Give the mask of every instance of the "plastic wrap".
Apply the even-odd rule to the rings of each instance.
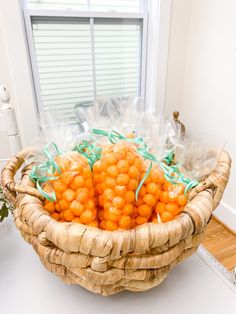
[[[70,221],[99,227],[104,230],[118,230],[129,229],[148,222],[157,223],[170,221],[180,214],[187,203],[189,191],[211,172],[216,165],[217,155],[213,149],[210,154],[209,149],[215,146],[208,143],[208,138],[197,140],[190,136],[184,138],[179,124],[174,123],[172,119],[156,113],[144,113],[142,101],[138,98],[119,99],[112,97],[99,97],[92,106],[76,106],[77,122],[67,122],[55,115],[49,115],[41,126],[43,140],[38,142],[39,153],[36,160],[38,165],[34,167],[31,176],[38,189],[45,197],[44,207],[54,219],[61,221]],[[48,143],[43,149],[43,144]]]
[[[215,137],[211,135],[207,134],[199,134],[198,136],[189,134],[190,135],[185,136],[176,148],[175,151],[175,161],[179,166],[180,171],[185,176],[192,180],[200,181],[204,179],[212,172],[216,165],[218,156],[224,147],[225,143],[223,139],[217,137],[217,143]]]

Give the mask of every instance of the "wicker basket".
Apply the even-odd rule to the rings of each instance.
[[[78,284],[92,292],[108,296],[124,290],[141,291],[147,290],[161,283],[176,264],[184,260],[196,251],[204,236],[204,232],[214,209],[218,206],[229,177],[231,161],[229,156],[225,151],[220,154],[217,165],[213,172],[190,193],[190,201],[186,206],[183,213],[176,219],[170,222],[163,224],[148,223],[131,230],[123,231],[103,231],[97,228],[89,227],[76,223],[61,223],[54,220],[42,208],[42,197],[29,179],[29,173],[33,164],[26,165],[22,171],[22,177],[19,185],[14,182],[15,173],[28,158],[33,155],[31,148],[26,148],[20,152],[8,162],[2,172],[2,185],[7,196],[15,204],[14,219],[16,225],[24,239],[32,245],[46,268],[57,275],[65,282],[69,284]],[[57,224],[57,234],[54,228]]]

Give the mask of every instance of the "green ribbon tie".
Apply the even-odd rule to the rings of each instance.
[[[31,180],[35,183],[38,190],[46,199],[53,202],[56,201],[56,195],[54,191],[53,190],[50,194],[43,190],[42,185],[44,183],[48,181],[56,180],[60,177],[54,175],[56,172],[60,174],[61,174],[61,170],[60,168],[54,160],[55,156],[57,156],[61,154],[56,144],[52,142],[49,142],[46,146],[45,144],[43,151],[45,155],[48,159],[46,162],[41,164],[37,166],[33,166],[33,167],[29,176]]]
[[[88,141],[83,140],[80,144],[76,145],[73,149],[73,151],[76,151],[82,155],[87,159],[91,169],[92,169],[93,166],[95,162],[101,158],[101,151],[102,151],[101,147],[96,146],[96,144]]]

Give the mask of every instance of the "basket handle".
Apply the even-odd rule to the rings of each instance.
[[[8,162],[3,169],[1,173],[1,183],[4,191],[9,199],[14,202],[18,193],[26,193],[32,196],[34,196],[42,200],[44,198],[43,197],[36,188],[33,187],[34,185],[32,181],[32,187],[27,184],[23,184],[23,179],[19,185],[15,181],[15,176],[18,170],[26,160],[34,156],[36,152],[35,148],[30,147],[26,147],[26,148],[22,150],[9,160]]]
[[[213,188],[214,192],[213,197],[214,205],[214,209],[218,206],[221,200],[224,191],[226,186],[229,179],[231,164],[231,159],[226,151],[223,151],[219,154],[217,164],[215,168],[211,174],[204,180],[197,185],[190,193],[189,198],[189,200],[193,199],[197,194],[204,190],[208,189]]]

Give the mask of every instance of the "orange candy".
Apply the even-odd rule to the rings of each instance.
[[[158,190],[158,185],[156,183],[152,182],[148,184],[147,184],[146,188],[148,193],[155,195],[155,194]]]
[[[187,197],[186,199],[185,195],[181,194],[183,195],[179,195],[178,198],[178,205],[181,206],[185,206],[187,203]]]
[[[122,213],[125,215],[131,215],[133,211],[134,206],[131,204],[125,204],[123,208],[122,209]]]
[[[166,205],[164,203],[160,202],[158,202],[155,208],[156,213],[160,213],[160,214],[164,212],[166,209]]]
[[[126,203],[131,204],[129,203],[133,203],[135,199],[135,195],[133,191],[127,191],[125,194],[124,198]]]
[[[164,191],[160,192],[160,201],[165,204],[168,203],[169,199],[169,195],[167,191]]]
[[[106,169],[107,173],[110,177],[115,178],[117,177],[119,173],[117,167],[113,165],[110,166]]]
[[[117,168],[120,174],[121,173],[128,173],[130,169],[130,165],[129,165],[128,161],[124,160],[119,160],[117,164]]]
[[[140,190],[139,192],[139,196],[141,197],[145,196],[146,192],[147,194],[146,187],[143,185]]]
[[[61,178],[64,184],[65,183],[67,185],[69,185],[73,181],[76,174],[76,172],[72,172],[68,171],[63,173],[62,172]]]
[[[110,188],[114,189],[116,185],[116,180],[114,178],[106,177],[104,182],[106,187],[109,188]]]
[[[112,203],[113,201],[113,205],[117,208],[121,208],[125,205],[125,201],[122,197],[118,196],[116,196],[115,198],[114,196]]]
[[[170,213],[174,216],[178,214],[179,212],[179,208],[178,204],[174,203],[167,203],[166,206],[166,211],[168,211]]]
[[[60,180],[57,180],[53,181],[53,188],[56,193],[59,192],[64,192],[66,190],[67,186],[66,184],[59,179]]]
[[[71,188],[75,190],[79,189],[80,188],[84,187],[85,183],[85,178],[83,176],[79,175],[77,175],[74,179],[72,183],[71,184]]]
[[[151,214],[151,207],[145,204],[144,204],[138,207],[138,214],[143,217],[147,217],[149,218]]]
[[[154,182],[160,184],[164,182],[164,177],[163,173],[157,166],[153,166],[151,170],[151,175],[150,173],[151,177],[153,183]]]
[[[151,194],[148,194],[144,195],[143,199],[144,203],[145,203],[150,206],[155,206],[156,202],[156,198]]]
[[[63,216],[65,220],[69,222],[73,220],[75,217],[73,213],[68,209],[68,210],[63,211]]]
[[[115,196],[115,194],[113,190],[111,189],[106,189],[103,194],[103,198],[108,201],[112,201]]]
[[[76,196],[75,192],[73,191],[75,190],[70,189],[66,189],[63,193],[63,197],[66,201],[70,202],[74,200]]]
[[[127,191],[126,186],[124,186],[116,185],[114,189],[115,194],[119,196],[124,197],[124,195],[125,195]]]
[[[84,205],[79,202],[75,200],[70,204],[70,210],[74,215],[79,217],[84,211]]]
[[[55,206],[53,202],[47,201],[46,200],[44,207],[49,213],[53,213],[55,209]]]
[[[82,189],[78,189],[76,193],[76,200],[80,202],[81,203],[85,203],[89,198],[89,192],[87,188],[80,188]]]
[[[93,212],[90,210],[86,210],[81,214],[80,219],[81,223],[83,224],[87,224],[92,222],[95,218]]]
[[[137,225],[141,225],[147,223],[148,222],[148,218],[146,217],[141,216],[137,216],[136,219],[136,223]]]
[[[131,225],[131,217],[127,215],[128,216],[122,216],[119,222],[119,226],[123,229],[129,229]]]
[[[61,199],[58,203],[62,211],[69,209],[70,204],[67,200],[63,199]]]
[[[170,221],[174,219],[174,217],[170,212],[166,211],[164,211],[164,212],[160,214],[162,222],[166,222]]]
[[[127,184],[127,189],[130,190],[131,190],[135,191],[138,186],[138,180],[137,180],[133,178],[132,177],[129,181],[128,186]]]
[[[60,217],[60,214],[56,212],[54,212],[51,214],[51,218],[52,216],[55,220],[59,221]]]
[[[104,229],[110,231],[114,231],[118,229],[118,227],[117,223],[113,221],[107,220],[104,224],[103,230]]]
[[[119,174],[116,180],[117,185],[125,186],[129,183],[130,177],[126,174]]]

